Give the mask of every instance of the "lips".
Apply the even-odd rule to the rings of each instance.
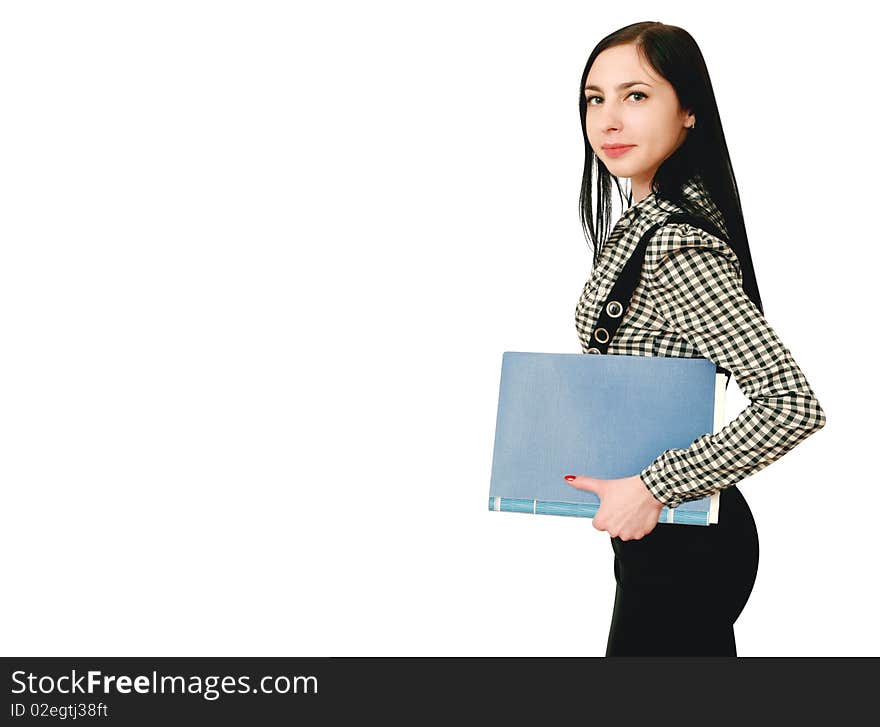
[[[637,145],[620,145],[616,144],[614,145],[603,145],[603,149],[606,155],[613,158],[620,156],[636,146]]]

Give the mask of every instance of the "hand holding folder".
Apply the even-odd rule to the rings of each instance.
[[[704,358],[505,352],[503,356],[488,509],[496,511],[595,517],[601,501],[596,493],[570,487],[563,478],[566,473],[608,479],[632,477],[669,448],[686,448],[701,435],[721,429],[726,376],[717,373],[715,364]],[[661,523],[708,525],[717,523],[719,499],[718,495],[684,502],[674,509],[663,506],[657,520]]]
[[[568,475],[564,478],[570,486],[597,494],[600,504],[598,510],[592,519],[594,528],[607,532],[612,537],[619,537],[623,540],[639,539],[650,533],[658,523],[663,504],[652,495],[637,473],[633,477],[606,479],[582,475],[574,476]]]

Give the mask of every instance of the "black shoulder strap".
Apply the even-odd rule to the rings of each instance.
[[[727,240],[719,228],[703,217],[687,213],[672,213],[664,220],[649,227],[640,239],[603,304],[595,327],[591,335],[587,353],[606,353],[611,341],[614,337],[622,321],[624,313],[629,309],[631,298],[640,280],[647,247],[657,229],[668,223],[687,223],[702,229],[723,240]],[[716,364],[717,373],[727,374],[725,386],[729,385],[731,372]]]

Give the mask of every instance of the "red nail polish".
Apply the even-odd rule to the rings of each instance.
[[[575,477],[574,475],[566,475],[565,478],[568,482],[574,481]]]

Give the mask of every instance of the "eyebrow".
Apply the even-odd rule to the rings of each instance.
[[[618,91],[632,86],[641,84],[651,87],[651,85],[645,82],[635,80],[622,83],[617,86]],[[603,90],[599,87],[594,85],[587,85],[584,90],[593,90],[601,92]]]

